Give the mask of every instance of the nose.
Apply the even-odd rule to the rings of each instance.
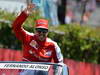
[[[40,32],[38,33],[43,34],[45,32]]]

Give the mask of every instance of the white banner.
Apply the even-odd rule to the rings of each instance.
[[[0,69],[24,69],[33,70],[37,70],[48,71],[50,67],[50,65],[38,64],[33,64],[21,63],[0,63]]]

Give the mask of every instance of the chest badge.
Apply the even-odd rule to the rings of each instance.
[[[35,47],[33,48],[38,49],[38,45],[36,41],[34,40],[33,39],[30,43],[30,46]]]

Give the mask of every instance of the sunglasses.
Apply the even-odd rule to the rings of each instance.
[[[48,31],[48,29],[38,28],[36,28],[36,31],[39,32],[47,33]]]

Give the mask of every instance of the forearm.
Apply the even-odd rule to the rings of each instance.
[[[13,29],[15,33],[17,29],[17,32],[20,28],[21,29],[23,23],[26,19],[28,16],[24,11],[22,12],[21,13],[18,17],[17,17],[13,23]]]
[[[27,19],[28,15],[32,13],[32,11],[33,5],[31,4],[27,6],[28,7],[23,10],[25,11],[22,11],[20,15],[16,18],[12,25],[13,30],[16,36],[19,40],[23,40],[26,36],[27,35],[25,30],[24,30],[22,26],[24,21]]]
[[[27,7],[27,9],[26,7],[22,13],[21,11],[21,14],[17,17],[13,23],[13,29],[16,33],[16,30],[20,30],[24,21],[27,19],[28,15],[32,13],[32,11],[35,6],[33,4],[29,4]]]
[[[12,25],[13,29],[14,32],[16,36],[19,40],[23,40],[23,37],[25,37],[24,34],[25,36],[25,31],[23,29],[22,25],[24,21],[25,21],[28,16],[24,11],[22,12],[21,13],[15,20]]]

